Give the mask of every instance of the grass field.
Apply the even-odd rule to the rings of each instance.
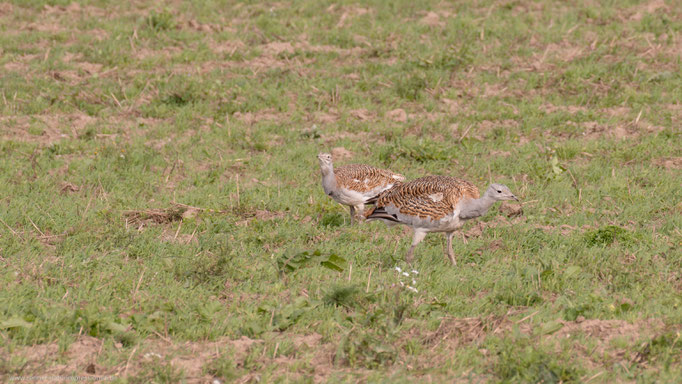
[[[509,382],[670,383],[682,381],[682,8],[680,0],[624,1],[366,1],[196,2],[19,0],[0,3],[0,381],[37,376],[114,376],[117,382],[359,382]],[[455,237],[456,268],[443,256],[444,236],[430,234],[418,248],[412,268],[403,261],[410,239],[408,230],[373,222],[350,226],[348,211],[322,193],[316,153],[334,149],[337,164],[360,162],[388,168],[412,178],[434,173],[469,179],[483,190],[491,180],[507,184],[522,200],[522,215],[500,204]]]

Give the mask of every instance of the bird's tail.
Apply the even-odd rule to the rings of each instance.
[[[391,215],[382,207],[375,206],[375,207],[365,213],[366,220],[372,220],[377,219],[384,220],[397,223],[401,223],[400,222],[396,215]]]

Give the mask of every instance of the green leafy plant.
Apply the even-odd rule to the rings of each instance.
[[[314,251],[292,252],[284,254],[277,259],[277,267],[281,275],[282,274],[291,273],[308,266],[313,265],[320,265],[328,269],[339,272],[343,271],[347,262],[345,259],[333,253],[324,254],[319,250]]]

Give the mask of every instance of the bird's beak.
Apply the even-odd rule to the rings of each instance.
[[[519,202],[517,201],[521,201],[514,195],[512,195],[512,197],[515,201]]]

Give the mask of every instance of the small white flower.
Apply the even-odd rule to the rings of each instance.
[[[401,286],[404,286],[404,284],[401,280],[401,282],[399,282]]]
[[[396,265],[395,270],[400,273],[401,272],[402,272],[401,268],[397,266]]]
[[[418,293],[418,290],[415,288],[411,286],[409,286],[405,287],[409,290],[414,291],[412,292]]]
[[[416,285],[416,280],[414,279],[412,279],[412,284],[415,285]]]
[[[409,277],[409,274],[406,272],[402,272],[403,275]]]
[[[414,274],[418,274],[420,273],[416,270],[415,270],[410,271]]]

